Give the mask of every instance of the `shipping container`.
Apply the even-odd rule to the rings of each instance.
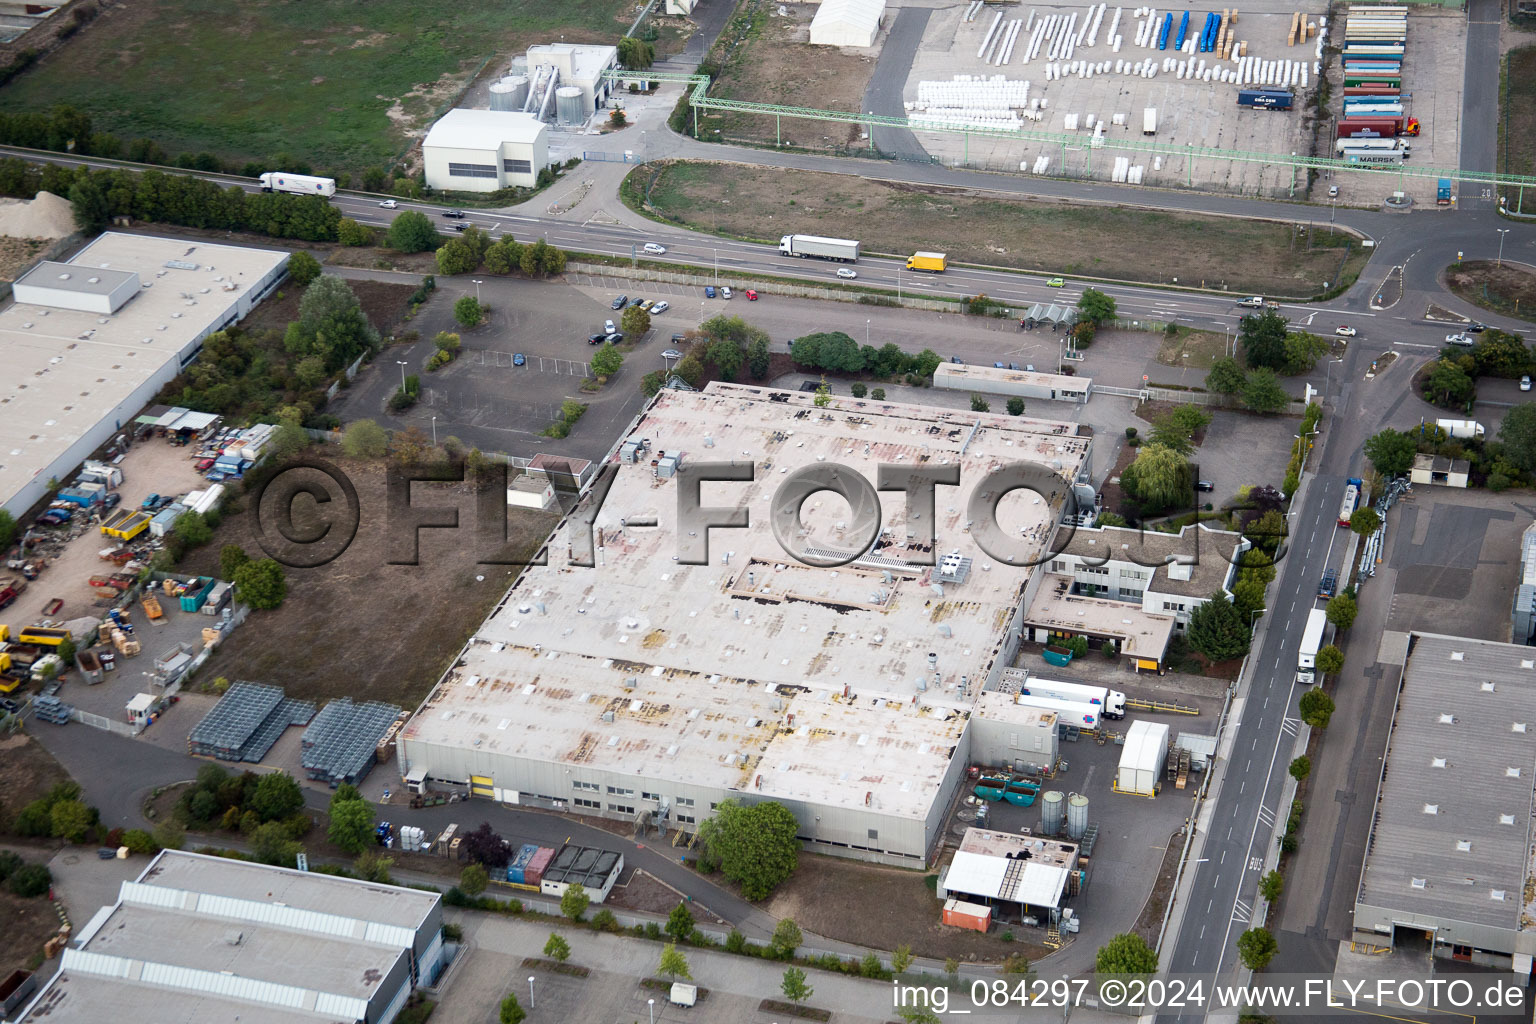
[[[517,884],[526,884],[525,871],[539,848],[532,844],[524,844],[518,851],[509,864],[507,870],[506,881]]]
[[[283,192],[306,195],[333,196],[336,191],[336,182],[332,178],[274,172],[259,174],[259,179],[264,192]]]
[[[986,933],[990,925],[991,907],[951,898],[945,902],[942,913],[942,923],[948,925]]]
[[[545,872],[555,857],[556,851],[552,848],[540,847],[525,868],[525,879],[527,884],[535,886],[541,884]]]
[[[1452,201],[1452,184],[1451,179],[1445,178],[1438,179],[1437,192],[1437,205],[1451,205]]]
[[[1259,109],[1290,110],[1294,102],[1294,94],[1288,91],[1263,89],[1245,90],[1238,91],[1237,102],[1239,106]]]
[[[1344,84],[1345,88],[1356,87],[1373,83],[1385,84],[1395,89],[1401,89],[1401,76],[1397,74],[1369,72],[1345,72],[1344,77]]]
[[[1416,136],[1420,133],[1417,119],[1407,119],[1400,117],[1371,117],[1369,118],[1353,118],[1342,120],[1338,123],[1337,134],[1339,138],[1389,138],[1399,136]]]

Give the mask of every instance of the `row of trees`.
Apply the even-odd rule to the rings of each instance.
[[[684,335],[676,347],[685,354],[671,371],[696,388],[713,379],[735,381],[744,370],[753,380],[766,378],[770,368],[770,338],[766,331],[749,324],[740,317],[718,314]],[[642,378],[642,389],[647,396],[654,395],[665,382],[665,373],[653,370]],[[626,310],[625,318],[635,310]],[[626,319],[626,334],[630,330]]]
[[[1244,371],[1235,358],[1224,357],[1215,361],[1205,380],[1205,387],[1210,392],[1238,397],[1244,408],[1254,412],[1271,413],[1280,411],[1288,405],[1290,398],[1274,369],[1264,366]]]
[[[886,379],[904,375],[929,378],[944,360],[929,348],[914,355],[905,352],[892,342],[878,348],[871,345],[861,346],[844,332],[824,332],[810,334],[794,340],[789,348],[796,365],[812,369],[853,374],[867,372]]]
[[[1306,332],[1289,331],[1287,319],[1276,310],[1269,309],[1260,314],[1252,314],[1242,318],[1239,328],[1246,364],[1251,369],[1266,368],[1287,376],[1309,372],[1316,364],[1317,360],[1331,350],[1327,340]]]

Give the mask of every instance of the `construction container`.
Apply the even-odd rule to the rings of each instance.
[[[951,898],[945,902],[942,914],[942,924],[985,933],[989,929],[990,923],[991,907]]]
[[[539,847],[524,869],[524,875],[525,883],[531,885],[540,885],[544,874],[557,853],[553,848]]]
[[[211,577],[198,577],[187,589],[180,598],[180,608],[186,612],[196,612],[201,608],[218,581]]]
[[[530,844],[522,845],[508,866],[506,876],[506,881],[518,884],[527,884],[525,876],[526,868],[538,850],[537,846]]]

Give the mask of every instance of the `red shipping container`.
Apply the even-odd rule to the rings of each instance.
[[[950,898],[945,904],[942,917],[943,924],[984,932],[989,929],[991,908],[981,905]]]
[[[532,885],[540,885],[542,881],[542,875],[554,858],[556,850],[550,848],[539,848],[524,869],[524,876],[525,884]]]

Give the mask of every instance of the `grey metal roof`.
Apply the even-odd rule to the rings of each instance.
[[[138,273],[62,262],[45,261],[37,265],[14,284],[86,294],[107,295],[130,280],[137,281]]]
[[[1532,865],[1527,843],[1536,788],[1536,652],[1525,646],[1414,633],[1394,721],[1359,897],[1360,904],[1511,930],[1522,928],[1524,883]]]

